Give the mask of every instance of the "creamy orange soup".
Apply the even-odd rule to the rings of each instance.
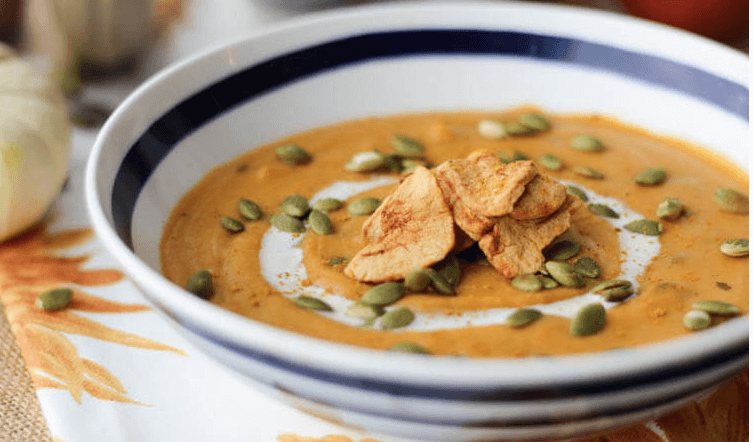
[[[744,315],[748,313],[748,257],[729,257],[719,250],[725,240],[748,237],[748,215],[722,210],[713,196],[719,187],[748,192],[748,174],[726,161],[688,143],[660,137],[601,116],[547,115],[552,128],[530,135],[487,140],[476,130],[480,119],[516,121],[519,114],[537,110],[522,107],[502,112],[469,112],[404,115],[358,120],[307,131],[253,150],[211,171],[179,201],[167,222],[161,244],[162,273],[181,286],[199,269],[210,270],[213,282],[211,302],[251,319],[317,338],[382,350],[400,342],[414,342],[433,354],[484,357],[511,357],[581,353],[636,346],[694,333],[683,325],[683,318],[697,300],[717,300],[736,305]],[[517,151],[536,161],[546,154],[554,154],[564,163],[560,171],[538,166],[540,172],[593,194],[612,198],[642,217],[659,221],[664,231],[658,236],[632,235],[633,239],[658,244],[657,252],[637,277],[636,294],[608,309],[605,326],[593,336],[576,337],[568,333],[570,318],[549,313],[527,327],[515,328],[501,323],[422,330],[403,329],[383,330],[377,324],[369,326],[350,325],[292,303],[293,293],[283,293],[263,276],[259,258],[264,234],[270,229],[269,217],[280,212],[279,204],[287,195],[298,194],[311,198],[337,181],[367,181],[377,177],[401,178],[400,173],[385,171],[369,173],[348,172],[343,167],[356,153],[375,150],[390,154],[389,138],[396,133],[418,140],[425,148],[425,159],[431,166],[482,149],[511,157]],[[602,272],[598,278],[586,278],[586,287],[524,291],[515,288],[483,260],[461,259],[461,277],[454,296],[443,296],[429,290],[424,293],[408,293],[394,304],[406,306],[416,313],[453,318],[480,310],[546,305],[580,296],[601,280],[619,278],[628,255],[617,238],[622,229],[584,206],[574,215],[570,229],[562,236],[580,244],[580,252],[569,261],[582,257],[594,257]],[[331,258],[351,258],[366,244],[359,231],[367,216],[349,216],[347,202],[365,196],[386,197],[398,184],[388,184],[345,198],[346,206],[328,213],[335,233],[321,236],[307,229],[300,244],[307,277],[300,286],[316,286],[354,302],[373,285],[356,281],[343,274],[344,263],[332,265]],[[231,234],[220,225],[219,218],[226,215],[241,220],[236,209],[240,198],[253,200],[263,211],[261,220],[243,222],[245,230]],[[313,156],[310,163],[289,166],[276,157],[275,148],[286,143],[296,143]],[[669,196],[678,198],[686,208],[677,220],[662,220],[656,217],[656,205]],[[586,152],[571,148],[571,138],[584,133],[601,139],[606,147],[600,152]],[[640,186],[633,181],[634,175],[651,168],[665,168],[668,178],[657,186]],[[587,166],[604,173],[601,180],[576,174],[577,166]],[[728,318],[715,316],[715,323]]]

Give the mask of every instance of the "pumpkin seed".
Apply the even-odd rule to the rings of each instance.
[[[593,168],[585,166],[578,166],[573,169],[573,172],[581,176],[592,179],[602,179],[605,177],[603,173]]]
[[[387,282],[374,286],[363,294],[360,299],[360,302],[365,304],[381,306],[390,304],[398,300],[405,292],[405,287],[402,283],[394,282]]]
[[[425,167],[430,168],[430,164],[423,160],[419,159],[405,158],[406,159],[401,159],[400,164],[400,168],[399,173],[406,175],[413,172],[417,166],[421,165]]]
[[[243,223],[236,219],[227,216],[223,216],[220,220],[221,224],[225,230],[231,233],[238,233],[244,230],[244,226]]]
[[[444,279],[448,283],[453,286],[457,286],[460,280],[461,274],[460,262],[455,255],[449,255],[438,263],[433,266],[433,267]]]
[[[516,150],[513,154],[512,158],[512,162],[529,160],[530,158],[529,156],[520,151]]]
[[[358,318],[365,320],[371,320],[376,318],[384,314],[384,309],[382,306],[365,304],[357,302],[348,307],[347,314],[350,316]]]
[[[336,211],[342,207],[344,202],[336,198],[327,197],[329,198],[324,198],[317,201],[313,204],[312,208],[319,211],[324,212]]]
[[[301,233],[305,231],[305,227],[302,221],[297,218],[284,213],[279,213],[281,214],[276,214],[270,217],[270,223],[275,227],[280,230],[284,232],[293,233]]]
[[[384,167],[388,170],[393,173],[402,173],[403,168],[402,163],[404,159],[398,155],[394,154],[388,154],[384,156]]]
[[[703,311],[710,314],[727,316],[730,315],[735,315],[741,313],[740,309],[734,305],[721,301],[705,300],[692,303],[692,309],[695,310]]]
[[[671,197],[667,197],[659,203],[656,209],[656,213],[657,217],[667,220],[673,220],[679,218],[682,214],[684,210],[684,205],[677,198]]]
[[[614,218],[619,218],[619,214],[618,214],[612,209],[608,206],[604,204],[588,203],[588,209],[593,212],[597,214],[605,217]]]
[[[415,318],[414,314],[411,310],[404,306],[399,306],[385,313],[381,318],[382,328],[387,330],[404,327],[412,323]]]
[[[333,311],[332,307],[328,304],[320,299],[304,295],[302,295],[293,299],[293,302],[300,307],[306,308],[306,309],[314,311]]]
[[[576,255],[580,252],[580,246],[579,244],[569,240],[563,240],[548,246],[543,250],[543,254],[547,260],[555,260],[564,261]]]
[[[296,165],[305,164],[311,161],[311,155],[299,146],[292,143],[276,147],[276,154],[279,159],[287,164]]]
[[[337,257],[333,257],[328,260],[328,264],[329,266],[333,266],[345,264],[348,260],[348,259],[344,257],[336,256]]]
[[[663,230],[662,225],[657,222],[653,220],[645,219],[636,220],[624,225],[625,229],[631,232],[636,233],[653,236],[657,236],[661,234]]]
[[[425,290],[431,282],[430,272],[426,269],[421,267],[417,267],[410,270],[405,276],[404,283],[406,290],[413,292],[421,292]]]
[[[438,293],[446,295],[454,295],[455,291],[453,285],[449,283],[446,279],[433,268],[429,268],[427,271],[430,277],[432,286]]]
[[[691,310],[684,315],[683,320],[683,325],[690,330],[694,331],[704,329],[710,326],[711,322],[711,316],[707,312],[703,311],[695,310]]]
[[[525,113],[520,115],[518,119],[519,123],[527,127],[536,131],[546,131],[550,129],[551,125],[548,119],[547,119],[542,115],[529,113]]]
[[[396,153],[403,157],[415,158],[424,156],[424,146],[416,140],[402,135],[393,135],[390,139],[390,143]]]
[[[573,267],[568,263],[560,261],[546,261],[545,267],[551,277],[555,279],[560,284],[567,287],[583,287],[585,284],[580,274],[576,273]]]
[[[588,201],[588,197],[584,191],[579,188],[575,186],[569,185],[566,189],[567,193],[569,194],[577,197],[583,201],[586,202]]]
[[[540,157],[538,161],[540,165],[550,170],[558,170],[562,169],[563,165],[562,161],[556,156],[552,154],[545,154]]]
[[[358,199],[351,202],[348,206],[348,213],[352,216],[356,216],[367,215],[372,213],[378,208],[381,203],[380,199],[372,197],[363,197]]]
[[[55,311],[60,310],[68,306],[73,297],[73,291],[68,288],[58,288],[45,291],[39,294],[35,302],[36,306],[42,310],[51,311]]]
[[[377,151],[368,151],[355,154],[345,165],[344,167],[346,171],[355,172],[370,172],[382,167],[385,163],[385,155]]]
[[[262,212],[259,206],[255,202],[245,199],[240,199],[237,206],[237,209],[242,218],[249,220],[257,220],[261,218]]]
[[[537,275],[531,274],[522,274],[514,277],[510,282],[513,287],[519,290],[528,291],[537,291],[542,289],[542,281]]]
[[[621,287],[630,287],[633,285],[630,281],[622,279],[609,279],[611,280],[606,280],[599,283],[592,287],[591,291],[595,293],[599,293],[605,290]]]
[[[334,229],[333,224],[328,216],[323,212],[316,210],[312,210],[308,217],[308,222],[310,226],[311,230],[320,235],[328,235],[333,233]]]
[[[618,286],[620,287],[615,287],[601,290],[601,294],[606,301],[613,302],[620,302],[628,298],[633,292],[633,287]]]
[[[652,168],[637,174],[634,178],[634,182],[640,185],[645,186],[653,186],[658,185],[662,183],[666,180],[666,170],[662,168]]]
[[[300,218],[304,216],[308,213],[310,209],[308,199],[302,195],[296,195],[288,195],[282,202],[280,206],[282,212],[290,216]]]
[[[588,336],[598,333],[603,327],[606,321],[606,311],[604,307],[601,303],[592,303],[581,308],[571,320],[569,326],[570,335],[577,337]]]
[[[525,125],[518,122],[510,122],[505,124],[505,131],[508,135],[515,136],[524,136],[533,134],[536,131]]]
[[[574,270],[578,273],[584,276],[591,278],[596,278],[600,276],[600,268],[598,264],[594,258],[590,257],[582,257],[577,260],[573,266]]]
[[[535,309],[529,308],[521,308],[516,311],[509,316],[506,320],[506,324],[512,327],[518,328],[526,326],[531,324],[537,320],[542,316],[541,312]]]
[[[579,135],[571,138],[571,146],[577,150],[587,152],[593,152],[602,151],[604,148],[604,143],[599,139],[595,137],[588,135]]]
[[[484,138],[489,139],[499,139],[503,138],[507,135],[504,124],[496,120],[485,119],[480,121],[477,125],[477,130],[480,135]]]
[[[714,197],[717,203],[722,210],[735,213],[749,213],[749,196],[746,194],[730,188],[720,188],[716,190]]]
[[[430,354],[426,349],[419,345],[411,342],[401,342],[391,346],[388,350],[391,351],[410,353],[423,354]]]
[[[559,283],[554,279],[548,276],[538,275],[542,283],[542,288],[545,289],[550,289],[555,288],[559,286]]]
[[[732,239],[728,240],[721,244],[720,248],[721,252],[728,256],[735,257],[749,256],[749,239]]]
[[[207,299],[213,294],[213,281],[211,272],[205,269],[202,269],[191,275],[187,281],[186,286],[186,290],[198,296],[203,299]]]

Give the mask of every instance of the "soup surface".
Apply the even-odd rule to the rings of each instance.
[[[725,240],[748,238],[747,200],[743,214],[721,208],[714,195],[721,188],[747,192],[747,173],[693,145],[651,134],[604,117],[592,115],[546,115],[550,128],[497,138],[494,130],[478,130],[481,120],[502,121],[508,129],[523,113],[542,113],[529,107],[497,112],[432,113],[363,119],[311,130],[250,151],[210,172],[178,202],[165,227],[161,245],[162,271],[167,278],[182,286],[197,270],[206,269],[212,274],[213,292],[208,300],[229,310],[268,324],[321,339],[385,350],[398,343],[411,342],[433,354],[481,357],[512,357],[581,353],[636,346],[694,333],[685,326],[683,319],[697,301],[712,300],[731,304],[748,314],[748,255],[733,257],[719,251]],[[405,306],[415,314],[415,320],[407,326],[386,330],[380,320],[366,321],[347,312],[373,284],[356,281],[342,272],[351,258],[367,244],[360,231],[368,215],[350,215],[348,203],[366,196],[385,199],[405,174],[387,167],[367,172],[347,171],[345,165],[357,154],[374,151],[392,154],[391,138],[399,134],[424,146],[420,161],[431,167],[484,149],[508,160],[526,157],[535,162],[540,173],[583,191],[587,199],[573,215],[570,228],[552,243],[568,240],[578,245],[579,251],[564,260],[572,265],[585,256],[598,263],[599,276],[582,276],[583,286],[522,290],[498,273],[474,246],[457,255],[461,274],[453,295],[442,295],[432,288],[404,295],[386,309]],[[327,213],[333,227],[332,234],[318,234],[309,229],[299,234],[284,233],[269,224],[287,195],[303,195],[312,203],[325,197],[341,198],[346,204]],[[606,322],[595,334],[574,337],[569,330],[571,319],[581,306],[596,302],[606,306]],[[608,279],[630,280],[633,293],[621,302],[607,302],[589,289]],[[524,328],[507,325],[506,317],[521,307],[532,307],[545,314]],[[293,143],[311,155],[310,162],[289,164],[277,158],[276,148]],[[655,220],[662,227],[659,236],[631,232],[623,226],[637,219]],[[678,218],[664,219],[657,216],[657,206],[671,196],[684,206]],[[302,294],[323,300],[335,310],[328,312],[302,308],[291,300]],[[250,221],[238,215],[239,199],[253,200],[262,211],[261,219]],[[667,178],[653,185],[637,184],[634,178],[643,171],[663,168]],[[573,147],[573,138],[584,134],[600,140],[604,148]],[[243,231],[231,234],[219,221],[224,215],[242,221]],[[591,210],[594,204],[610,207],[618,217]],[[730,317],[712,315],[713,324]],[[584,166],[603,176],[589,176]]]

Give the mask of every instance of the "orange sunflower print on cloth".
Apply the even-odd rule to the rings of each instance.
[[[94,361],[81,357],[75,345],[65,334],[80,335],[127,346],[162,351],[168,351],[186,356],[183,351],[137,335],[117,330],[79,314],[79,312],[104,313],[127,313],[148,311],[150,307],[140,304],[125,304],[95,296],[86,292],[81,288],[108,285],[122,281],[124,277],[120,271],[112,269],[83,269],[84,264],[91,259],[90,255],[67,256],[59,253],[65,249],[84,244],[93,237],[92,229],[79,229],[50,234],[43,225],[0,245],[0,299],[17,340],[36,389],[51,388],[67,390],[76,402],[80,403],[84,392],[98,399],[145,405],[129,397],[122,383],[106,368]],[[69,287],[74,293],[73,299],[65,309],[57,311],[45,311],[35,306],[36,297],[49,288]]]

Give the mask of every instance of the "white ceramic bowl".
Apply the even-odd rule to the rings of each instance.
[[[613,14],[533,3],[394,4],[337,11],[294,20],[170,67],[143,84],[115,112],[100,132],[87,169],[86,186],[88,209],[97,234],[143,292],[191,342],[259,388],[314,413],[367,430],[433,441],[499,440],[568,437],[596,432],[656,416],[678,407],[738,372],[748,364],[748,317],[740,317],[692,336],[633,349],[567,357],[485,360],[447,358],[372,351],[301,336],[240,317],[193,296],[160,275],[158,244],[166,218],[178,199],[207,171],[252,147],[301,130],[365,116],[434,110],[494,109],[532,102],[552,112],[597,112],[664,134],[706,145],[748,169],[748,57],[713,42],[666,27]]]

